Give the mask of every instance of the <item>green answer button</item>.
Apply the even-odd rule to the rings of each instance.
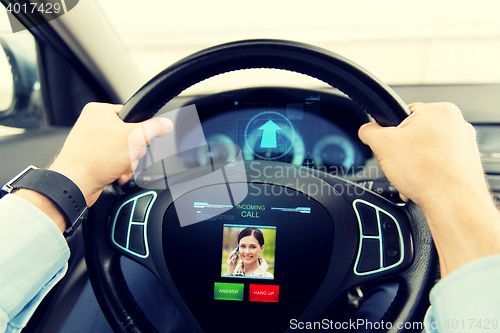
[[[221,283],[215,282],[214,287],[214,299],[219,300],[226,300],[243,301],[244,284],[234,283]]]

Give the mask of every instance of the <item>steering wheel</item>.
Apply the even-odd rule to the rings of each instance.
[[[259,166],[247,168],[247,176],[258,189],[279,188],[295,194],[294,198],[266,197],[277,204],[294,203],[300,208],[306,201],[312,217],[295,221],[293,215],[269,215],[268,219],[277,226],[276,262],[282,257],[281,266],[276,266],[275,279],[270,281],[242,279],[245,295],[241,302],[213,300],[214,282],[228,282],[227,278],[219,276],[199,274],[193,281],[191,273],[180,273],[177,255],[182,256],[182,251],[173,255],[169,244],[184,236],[187,243],[195,230],[214,235],[210,242],[220,258],[220,230],[223,222],[212,221],[181,228],[175,214],[172,196],[168,189],[150,192],[139,191],[123,195],[117,186],[108,186],[91,210],[83,227],[86,247],[86,261],[93,289],[104,314],[115,332],[156,332],[137,305],[127,287],[120,266],[120,257],[125,255],[150,269],[162,282],[193,331],[215,331],[222,323],[212,323],[216,311],[231,311],[236,308],[262,311],[264,317],[273,318],[262,325],[272,331],[290,331],[289,322],[292,314],[301,322],[315,321],[333,300],[353,287],[391,276],[399,281],[399,289],[393,302],[381,320],[387,324],[376,330],[383,332],[418,331],[416,327],[405,323],[422,322],[428,306],[428,297],[438,271],[438,260],[430,232],[421,209],[411,202],[402,207],[393,204],[374,193],[338,178],[310,170],[306,177],[262,177],[262,168],[280,165],[274,162],[262,162]],[[264,68],[287,70],[315,77],[342,91],[359,104],[380,124],[385,126],[396,125],[408,115],[405,103],[386,85],[362,68],[339,55],[317,47],[297,42],[277,40],[248,40],[220,45],[196,53],[170,66],[147,83],[126,103],[119,116],[126,122],[138,122],[150,118],[164,105],[186,88],[216,75],[243,69]],[[149,198],[142,213],[148,212],[148,222],[134,227],[147,239],[146,248],[131,250],[130,245],[116,244],[117,221],[124,215],[126,221],[132,221],[133,210],[143,198]],[[289,249],[288,241],[305,241],[304,231],[309,237],[308,259],[312,253],[318,256],[317,261],[311,259],[311,274],[291,270],[279,249]],[[249,302],[248,284],[279,285],[279,303]],[[186,279],[200,286],[199,295],[193,296],[187,291]],[[312,187],[328,189],[328,194],[311,192]],[[296,228],[306,220],[311,224],[309,230]],[[290,295],[294,289],[300,291],[303,286],[304,296]],[[311,280],[311,285],[304,286],[304,279]],[[119,228],[133,228],[130,223]],[[188,244],[183,251],[190,252]],[[211,189],[223,185],[213,184]],[[240,325],[237,330],[248,329]]]

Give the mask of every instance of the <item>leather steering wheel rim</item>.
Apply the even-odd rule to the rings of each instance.
[[[138,122],[151,118],[165,104],[184,90],[195,84],[214,76],[225,73],[238,70],[262,68],[286,70],[303,74],[316,78],[342,91],[359,104],[380,124],[384,126],[396,125],[409,115],[409,110],[399,96],[392,91],[388,86],[366,70],[342,56],[318,47],[298,42],[278,40],[247,40],[220,45],[200,51],[177,62],[160,73],[147,83],[129,99],[120,113],[120,117],[126,122]]]
[[[406,117],[409,111],[403,101],[385,84],[361,67],[334,53],[317,47],[297,42],[278,40],[250,40],[219,45],[199,52],[181,60],[164,70],[146,84],[128,100],[119,116],[126,122],[138,122],[150,118],[163,106],[182,91],[195,84],[216,75],[238,70],[256,68],[269,68],[287,70],[311,76],[323,81],[345,93],[353,100],[359,104],[380,124],[385,126],[396,125]],[[119,261],[120,255],[109,247],[106,224],[114,201],[119,194],[114,187],[108,187],[90,211],[89,220],[84,226],[87,265],[95,294],[106,317],[115,331],[124,332],[156,332],[133,299],[124,280]],[[435,280],[438,264],[437,256],[427,224],[419,207],[410,202],[405,209],[411,221],[412,232],[416,240],[414,262],[409,269],[399,276],[400,288],[396,297],[383,319],[392,323],[422,321],[428,301],[429,292]]]

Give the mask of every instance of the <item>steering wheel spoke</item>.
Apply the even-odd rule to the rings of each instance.
[[[393,275],[404,270],[410,266],[414,259],[413,237],[408,215],[404,205],[397,205],[364,187],[353,184],[342,179],[324,175],[322,179],[338,190],[348,202],[355,214],[358,228],[359,241],[353,273],[362,280],[366,277],[380,278],[389,275]]]
[[[149,221],[153,221],[149,217],[153,208],[158,195],[156,191],[148,190],[139,190],[120,197],[115,204],[111,213],[110,217],[108,233],[109,233],[110,242],[115,249],[123,255],[145,266],[151,270],[155,271],[150,259],[151,249],[154,245],[154,239],[150,239],[148,235],[148,228],[154,228],[148,225]]]
[[[120,258],[123,254],[113,246],[110,240],[108,221],[115,203],[122,194],[112,183],[106,187],[97,201],[89,212],[87,220],[83,225],[83,230],[85,245],[85,253],[86,263],[89,270],[89,277],[98,302],[111,327],[116,331],[129,332],[157,332],[143,313],[135,301],[127,285],[121,269]],[[123,312],[123,304],[127,304],[127,311]],[[109,284],[101,283],[104,281],[114,281]]]

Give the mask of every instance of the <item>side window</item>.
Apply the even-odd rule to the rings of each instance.
[[[30,129],[44,127],[47,123],[43,106],[37,64],[36,43],[34,38],[29,32],[25,31],[24,32],[0,34],[0,137],[3,136],[23,133],[26,129]]]

